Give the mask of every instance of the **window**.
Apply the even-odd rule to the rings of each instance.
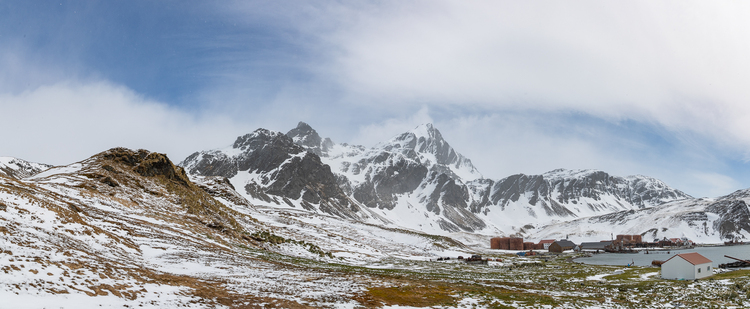
[[[707,270],[710,271],[711,270],[711,266],[707,266]]]
[[[701,273],[701,268],[698,268],[698,273]]]

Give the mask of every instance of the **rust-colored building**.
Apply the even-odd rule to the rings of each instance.
[[[525,245],[522,238],[510,237],[497,237],[490,240],[491,249],[510,250],[525,250]]]
[[[501,237],[491,238],[491,249],[509,250],[510,247],[509,242],[510,238],[505,237],[499,238]]]
[[[524,250],[523,238],[510,238],[509,241],[509,249],[512,250]]]
[[[617,235],[616,239],[616,243],[627,245],[632,244],[638,244],[642,243],[642,236],[640,235]]]
[[[523,250],[533,250],[537,249],[537,247],[535,243],[531,242],[523,242]]]

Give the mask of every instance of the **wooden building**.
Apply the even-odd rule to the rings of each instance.
[[[562,239],[564,240],[559,240],[552,243],[549,247],[549,252],[554,252],[561,253],[564,251],[568,250],[572,250],[576,247],[575,243],[572,242],[566,239]]]

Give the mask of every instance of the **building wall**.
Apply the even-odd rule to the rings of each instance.
[[[705,263],[703,264],[695,265],[694,276],[695,279],[699,279],[707,277],[712,275],[713,273],[712,268],[713,270],[712,263]]]
[[[696,271],[694,265],[679,257],[674,257],[669,260],[661,265],[661,277],[664,279],[683,279],[690,280],[695,279],[695,275]]]
[[[661,277],[664,279],[680,279],[691,280],[704,278],[713,275],[713,268],[711,263],[707,263],[696,265],[694,265],[679,257],[675,257],[661,265]]]
[[[560,253],[566,250],[571,250],[574,248],[570,247],[562,247],[559,243],[555,242],[549,246],[549,252],[555,252]]]

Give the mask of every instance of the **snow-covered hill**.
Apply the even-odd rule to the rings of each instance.
[[[303,210],[255,207],[239,195],[223,177],[194,177],[195,183],[163,154],[117,148],[109,150],[77,163],[52,168],[21,180],[0,173],[0,300],[14,308],[76,307],[225,308],[271,303],[280,308],[325,307],[343,306],[351,302],[354,294],[383,283],[381,278],[361,273],[332,273],[328,267],[315,267],[313,263],[373,267],[390,258],[426,259],[444,254],[456,255],[467,254],[468,248],[448,238],[383,227]]]

